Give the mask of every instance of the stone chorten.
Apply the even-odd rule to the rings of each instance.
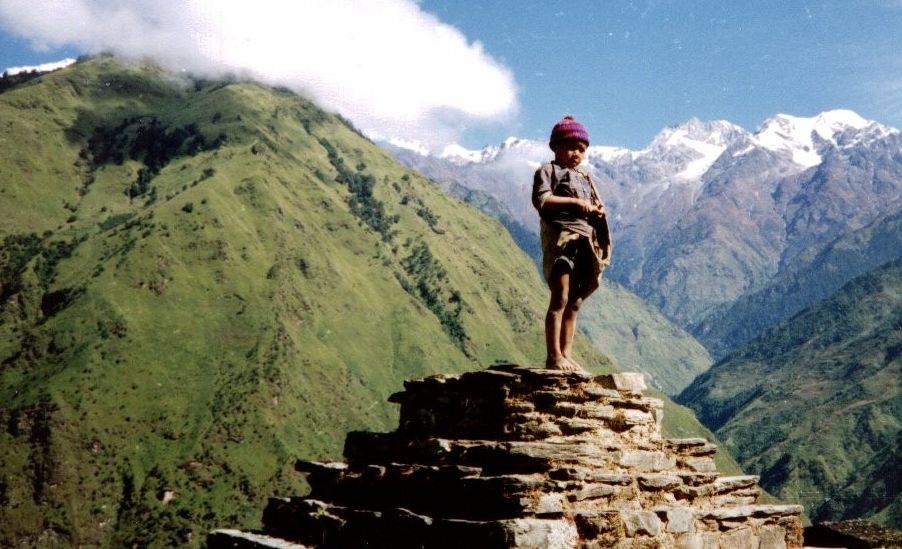
[[[391,433],[350,432],[345,441],[345,463],[297,462],[296,470],[307,474],[312,493],[306,497],[272,498],[263,514],[264,529],[259,534],[220,529],[209,534],[208,547],[409,548],[618,548],[753,549],[802,547],[801,505],[756,505],[759,492],[756,476],[720,477],[713,462],[716,446],[701,438],[666,439],[661,436],[662,400],[642,396],[645,385],[641,374],[593,375],[500,365],[454,377],[441,375],[405,382],[405,390],[388,399],[401,405],[399,428]]]

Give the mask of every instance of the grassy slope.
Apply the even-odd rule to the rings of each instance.
[[[337,458],[348,429],[392,430],[397,412],[384,401],[407,378],[479,368],[499,359],[530,365],[543,355],[541,329],[545,290],[528,258],[520,253],[500,225],[405,169],[341,122],[296,96],[246,83],[198,85],[174,81],[150,68],[127,68],[112,59],[97,59],[44,76],[0,95],[0,210],[2,285],[0,307],[0,421],[0,543],[148,544],[169,545],[196,543],[211,526],[254,527],[267,495],[296,493],[304,488],[290,468],[294,458]],[[126,193],[149,161],[139,156],[98,163],[82,151],[98,126],[110,129],[135,116],[145,118],[117,133],[133,140],[153,115],[168,133],[194,124],[213,146],[167,158],[144,191],[130,198]],[[367,204],[381,204],[388,229],[373,230],[373,217],[354,212],[348,184],[336,181],[342,169],[374,182]],[[577,349],[585,365],[598,373],[614,366],[581,338]],[[700,433],[694,418],[674,416],[669,423],[677,432]],[[438,295],[438,309],[419,289]],[[425,244],[432,259],[414,255]]]
[[[677,394],[710,366],[712,361],[706,349],[689,334],[666,319],[655,309],[617,283],[604,280],[596,295],[587,300],[581,311],[580,327],[596,348],[608,352],[622,370],[644,372],[650,386],[670,395]]]
[[[901,524],[898,472],[902,423],[902,264],[898,260],[848,283],[838,294],[806,310],[718,363],[680,395],[719,436],[749,471],[762,474],[762,484],[779,496],[804,502],[814,519],[834,519],[875,515],[878,521],[897,527]]]

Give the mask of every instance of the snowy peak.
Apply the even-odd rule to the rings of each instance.
[[[635,163],[657,172],[670,183],[680,181],[697,184],[725,152],[736,158],[761,149],[769,151],[786,161],[787,169],[806,169],[820,164],[827,149],[843,149],[862,144],[867,145],[895,134],[899,134],[899,130],[868,120],[849,110],[831,110],[812,117],[799,117],[781,113],[765,121],[755,135],[728,121],[703,121],[695,117],[682,124],[664,128],[646,148],[638,151],[613,146],[593,145],[586,152],[587,163],[629,164]],[[412,151],[419,155],[436,158],[458,166],[503,164],[507,166],[524,164],[537,165],[553,158],[546,141],[509,137],[502,143],[475,150],[468,149],[456,143],[445,146],[440,152],[430,150],[422,143],[369,136],[376,141],[388,142],[395,147]]]
[[[863,142],[868,143],[899,131],[864,118],[851,110],[832,110],[808,118],[779,114],[767,120],[755,135],[755,139],[761,147],[790,157],[794,163],[806,168],[818,165],[822,160],[821,152],[824,146],[847,147]]]
[[[847,110],[832,110],[820,114],[813,118],[813,123],[814,131],[826,139],[830,139],[835,134],[843,131],[848,128],[861,129],[866,127],[873,123],[865,119],[853,111]]]
[[[444,147],[442,151],[438,156],[442,159],[459,165],[473,163],[483,162],[488,149],[476,150],[467,149],[457,143],[453,143]]]
[[[683,124],[667,128],[657,135],[648,148],[640,152],[639,156],[652,156],[669,160],[672,165],[675,178],[685,180],[697,180],[708,170],[727,148],[738,141],[747,139],[750,135],[744,129],[726,121],[703,122],[695,117]]]
[[[586,155],[586,159],[590,162],[598,160],[606,162],[613,162],[620,159],[632,160],[636,153],[632,150],[620,147],[608,146],[590,146],[587,150]]]
[[[657,135],[652,142],[649,149],[670,148],[685,146],[692,148],[702,148],[713,146],[726,148],[740,136],[746,136],[747,132],[740,127],[726,121],[712,121],[708,122],[702,121],[697,118],[693,118],[683,124],[666,128]]]
[[[430,149],[424,144],[418,141],[406,140],[399,138],[389,138],[391,139],[384,140],[389,144],[400,149],[411,151],[421,156],[430,156]],[[379,137],[369,133],[368,137],[375,141],[380,139]]]
[[[553,154],[546,142],[542,141],[509,137],[499,146],[488,146],[479,150],[470,150],[456,143],[446,146],[438,156],[442,159],[455,164],[460,165],[477,163],[486,164],[496,161],[506,156],[521,158],[533,165],[547,161],[553,158]],[[586,152],[586,159],[590,162],[598,160],[606,162],[611,162],[625,157],[630,161],[635,152],[625,148],[608,146],[590,146]]]
[[[538,162],[549,159],[551,152],[546,143],[538,141],[513,137],[509,137],[500,145],[492,145],[479,150],[470,150],[456,143],[446,146],[438,156],[442,159],[458,165],[477,163],[488,164],[508,154]]]

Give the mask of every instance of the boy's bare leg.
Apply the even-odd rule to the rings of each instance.
[[[581,301],[579,298],[568,301],[567,306],[563,312],[561,325],[560,346],[562,355],[577,367],[577,369],[581,369],[578,364],[573,363],[572,356],[572,350],[575,334],[577,315]]]
[[[562,354],[560,343],[563,312],[566,306],[566,297],[569,292],[569,273],[554,270],[549,283],[551,293],[548,309],[545,320],[545,334],[547,354],[547,365],[550,366],[558,362]]]
[[[555,270],[549,283],[551,294],[548,311],[545,320],[545,330],[547,354],[546,363],[547,368],[571,371],[580,369],[573,366],[563,353],[562,346],[564,331],[564,318],[568,309],[568,304],[570,272]],[[571,343],[573,326],[571,326]]]

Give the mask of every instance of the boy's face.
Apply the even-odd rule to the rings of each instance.
[[[587,147],[585,142],[578,140],[565,140],[557,144],[554,149],[555,157],[555,162],[559,165],[573,169],[577,167],[583,160]]]

